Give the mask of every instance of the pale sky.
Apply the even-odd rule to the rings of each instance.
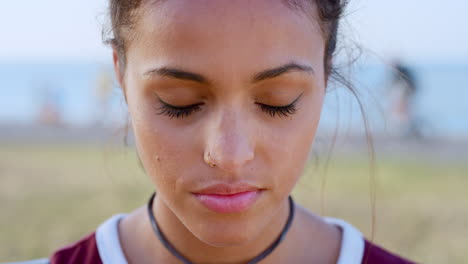
[[[384,57],[398,54],[409,60],[443,62],[468,62],[468,0],[450,0],[446,1],[432,0],[351,0],[348,19],[353,32],[345,31],[344,34],[361,43],[365,47]],[[0,63],[16,61],[24,62],[67,61],[101,61],[110,62],[110,51],[101,42],[101,26],[105,18],[107,0],[68,0],[14,1],[0,0]]]

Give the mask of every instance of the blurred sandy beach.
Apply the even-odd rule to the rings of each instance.
[[[123,125],[119,127],[85,126],[49,126],[37,124],[0,124],[0,145],[47,145],[74,145],[107,146],[125,146],[124,140],[125,130]],[[403,158],[441,159],[456,160],[463,161],[468,163],[468,137],[436,137],[420,139],[403,138],[397,135],[371,133],[376,154],[387,156],[399,156]],[[333,150],[336,154],[347,155],[364,155],[367,151],[368,145],[363,134],[347,134],[338,134]],[[330,131],[318,131],[314,146],[320,154],[324,154],[330,150],[333,138]],[[128,143],[132,146],[132,135],[129,129],[129,138]]]

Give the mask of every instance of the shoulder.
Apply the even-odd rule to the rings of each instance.
[[[341,219],[329,217],[324,217],[326,222],[337,225],[342,231],[342,236],[341,247],[338,264],[344,263],[379,264],[414,264],[415,262],[410,261],[399,256],[367,240],[358,229],[349,223]]]
[[[98,251],[97,247],[95,231],[74,243],[64,247],[58,250],[53,253],[50,259],[46,258],[20,262],[8,263],[6,264],[68,264],[72,263],[89,264],[102,264]]]
[[[49,259],[46,258],[27,261],[18,262],[10,263],[5,264],[76,264],[102,264],[97,247],[96,240],[96,234],[93,232],[76,242],[72,244],[58,250],[53,253],[51,258]]]
[[[125,214],[118,214],[107,220],[98,227],[96,231],[86,236],[78,241],[55,252],[50,259],[50,264],[80,263],[81,264],[101,264],[105,263],[120,264],[128,264],[119,243],[118,226],[119,221],[127,215]]]
[[[24,264],[68,264],[72,263],[87,264],[101,264],[105,263],[122,264],[127,264],[119,243],[118,232],[118,222],[127,215],[125,214],[118,214],[107,220],[98,227],[96,231],[89,234],[77,241],[54,252],[49,260],[45,259],[45,262],[31,263],[28,262]]]
[[[365,239],[365,243],[364,254],[362,261],[363,264],[376,264],[374,263],[383,264],[414,264],[415,262],[410,261],[388,251],[377,245],[372,243]]]
[[[59,250],[54,253],[53,254],[50,260],[50,264],[74,263],[91,264],[102,264],[97,247],[95,231],[78,241]]]

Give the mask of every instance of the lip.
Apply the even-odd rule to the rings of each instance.
[[[192,193],[197,200],[208,209],[217,213],[239,213],[248,210],[254,204],[261,194],[263,190],[255,186],[244,184],[238,184],[234,185],[230,184],[215,184],[202,189],[196,192]]]

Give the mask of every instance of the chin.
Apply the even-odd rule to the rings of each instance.
[[[191,230],[194,235],[200,240],[209,245],[215,247],[231,247],[244,245],[250,242],[259,236],[261,230],[263,230],[268,222],[258,215],[254,216],[250,214],[237,217],[236,216],[212,217],[214,218],[204,220],[204,223],[199,225]]]
[[[246,226],[245,224],[233,225],[228,226],[227,224],[219,226],[213,227],[208,227],[208,230],[199,230],[202,231],[195,235],[202,241],[211,246],[216,247],[230,247],[241,246],[255,239],[259,232],[257,231],[253,232],[252,230],[261,230],[261,227],[255,228],[248,226],[253,224],[251,223]]]

